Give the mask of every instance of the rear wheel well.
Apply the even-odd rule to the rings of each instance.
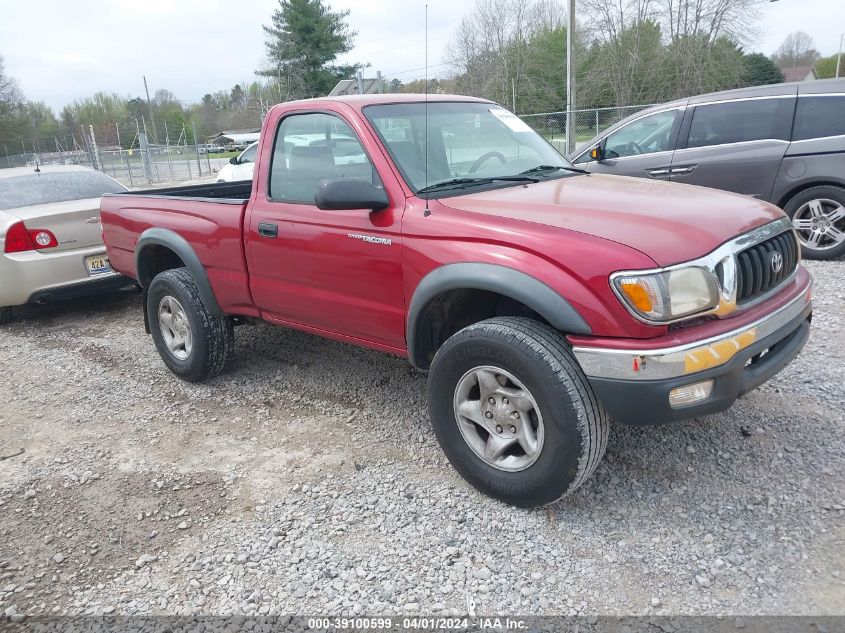
[[[138,281],[142,287],[147,288],[153,279],[162,272],[167,270],[185,267],[185,263],[174,251],[167,247],[157,244],[150,244],[143,249],[138,258]]]
[[[797,186],[782,196],[780,200],[777,201],[777,206],[783,209],[792,198],[806,190],[816,187],[824,186],[835,187],[841,189],[845,189],[845,184],[839,182],[816,181]]]
[[[495,317],[511,316],[526,317],[549,326],[547,321],[535,311],[524,304],[505,295],[491,291],[474,289],[457,289],[444,292],[436,296],[426,305],[414,326],[413,350],[409,350],[411,358],[420,368],[428,368],[438,349],[453,335],[467,326]]]

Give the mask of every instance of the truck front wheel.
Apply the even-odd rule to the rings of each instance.
[[[428,399],[434,431],[450,462],[466,480],[481,491],[513,505],[528,507],[552,502],[572,492],[592,474],[605,452],[609,428],[608,419],[562,335],[552,328],[527,318],[499,317],[474,324],[453,335],[437,352],[429,372]]]
[[[225,316],[210,313],[206,307],[192,276],[185,267],[163,271],[153,279],[148,290],[146,307],[151,334],[161,358],[172,373],[189,382],[201,382],[216,375],[224,369],[233,351],[234,337],[231,319]]]

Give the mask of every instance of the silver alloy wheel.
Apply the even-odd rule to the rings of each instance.
[[[535,399],[519,380],[503,369],[491,366],[478,366],[469,371],[457,382],[453,402],[456,420],[462,436],[474,453],[486,463],[500,470],[512,472],[524,470],[536,462],[542,451],[544,440],[544,427],[540,411]]]
[[[845,207],[836,201],[829,199],[815,199],[805,203],[795,212],[792,222],[798,234],[801,244],[808,248],[821,251],[836,247],[845,241]]]
[[[167,295],[160,300],[158,311],[158,318],[161,334],[167,348],[174,357],[180,360],[185,360],[190,356],[192,349],[192,333],[189,320],[181,304],[174,297]]]

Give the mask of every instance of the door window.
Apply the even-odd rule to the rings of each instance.
[[[381,186],[377,173],[356,135],[346,122],[336,116],[323,113],[311,113],[287,116],[281,121],[276,134],[270,174],[269,195],[273,200],[313,205],[318,185],[322,180],[347,178],[367,181],[377,186]]]
[[[823,96],[799,97],[796,111],[795,126],[793,140],[802,140],[841,135],[845,135],[845,96]]]
[[[649,115],[635,121],[612,133],[606,138],[604,152],[606,158],[620,158],[671,150],[671,139],[673,126],[678,115],[678,110],[670,110]]]
[[[254,145],[243,152],[239,159],[239,164],[254,163],[257,155],[258,145]]]
[[[773,98],[769,99],[756,99],[697,106],[694,111],[686,147],[691,148],[770,139],[788,140],[791,124],[793,100],[784,98]]]

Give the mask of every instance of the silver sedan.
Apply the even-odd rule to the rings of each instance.
[[[128,280],[114,272],[109,265],[102,239],[99,217],[99,206],[101,194],[125,192],[126,187],[102,173],[82,166],[42,166],[0,169],[0,325],[11,320],[13,306],[62,299],[126,285]]]

